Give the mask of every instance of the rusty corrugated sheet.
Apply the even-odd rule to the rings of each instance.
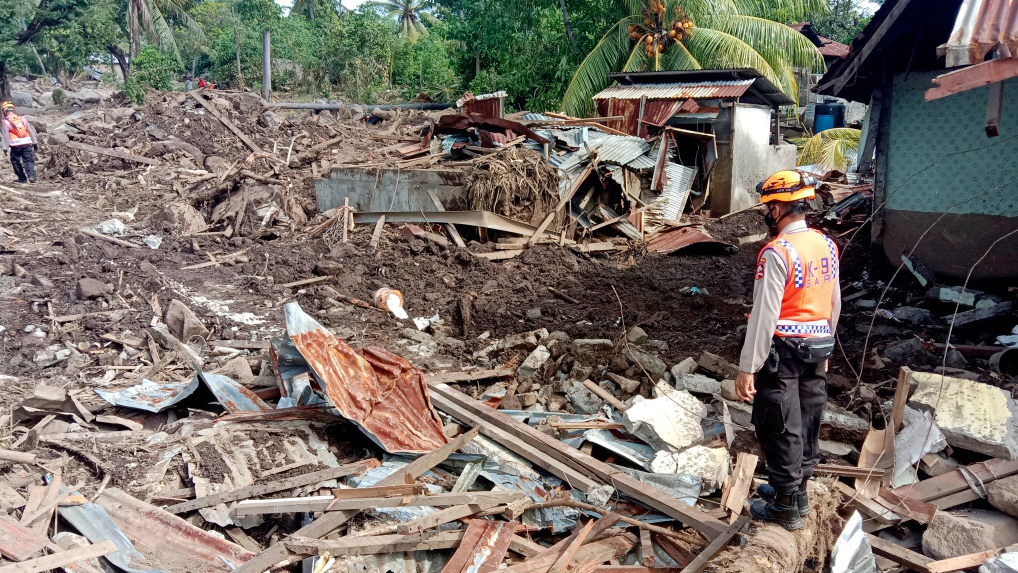
[[[982,63],[989,52],[999,45],[1008,53],[1002,57],[1018,57],[1018,0],[963,0],[956,19],[954,28],[948,42],[937,51],[946,56],[946,67],[952,67]]]
[[[202,381],[213,393],[220,404],[231,414],[246,412],[270,411],[274,409],[267,404],[251,390],[224,375],[199,372],[196,378]]]
[[[621,85],[609,86],[594,96],[593,99],[634,99],[638,100],[643,97],[650,99],[680,99],[737,98],[742,96],[754,82],[754,78],[744,80],[735,80],[691,83],[687,82],[630,85],[626,86]]]
[[[635,99],[627,99],[612,98],[605,100],[608,102],[607,109],[607,114],[603,117],[622,116],[623,120],[618,120],[607,122],[607,126],[630,135],[637,135],[639,125],[638,120],[640,103],[639,98]]]
[[[294,344],[324,384],[326,393],[343,416],[353,421],[390,453],[428,453],[448,442],[442,431],[442,425],[431,404],[422,373],[407,361],[391,352],[377,348],[367,348],[356,352],[304,312],[296,302],[284,304],[284,311],[287,331]]]
[[[499,99],[489,99],[479,100],[475,99],[464,104],[463,108],[465,112],[495,117],[502,117],[500,112],[501,108]]]
[[[662,126],[682,109],[685,104],[682,100],[654,100],[645,102],[642,121],[639,134],[643,137],[647,137],[648,133],[648,125],[653,125],[658,127]],[[695,106],[695,100],[690,99],[689,101],[693,101]]]
[[[696,226],[686,226],[675,228],[670,228],[660,231],[649,238],[647,244],[648,251],[668,254],[698,243],[713,243],[729,247],[729,245],[713,238],[704,228]]]
[[[468,527],[458,548],[442,570],[442,573],[489,573],[496,570],[504,558],[519,522],[488,521],[481,519],[473,519],[468,522]]]
[[[191,395],[198,388],[199,380],[195,378],[186,383],[169,382],[165,383],[159,383],[143,379],[141,384],[117,391],[95,389],[97,394],[111,404],[122,407],[139,409],[155,413],[161,412],[179,403]]]

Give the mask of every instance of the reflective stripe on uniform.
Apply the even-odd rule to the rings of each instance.
[[[775,329],[775,334],[779,336],[830,336],[831,333],[829,321],[825,320],[805,321],[797,321],[780,319]]]
[[[793,268],[793,283],[796,288],[802,288],[804,284],[804,274],[802,262],[794,246],[789,242],[783,239],[778,239],[776,242],[787,250],[789,259],[791,260]]]
[[[32,138],[29,136],[27,137],[9,138],[9,145],[12,147],[28,145],[32,145]]]

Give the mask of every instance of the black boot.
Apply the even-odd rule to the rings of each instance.
[[[797,493],[786,494],[778,493],[774,499],[768,502],[760,501],[753,502],[750,507],[750,512],[753,518],[763,521],[774,522],[789,530],[801,529],[804,525],[797,506]]]
[[[806,517],[811,513],[811,509],[809,505],[808,496],[805,489],[805,481],[799,488],[796,493],[796,503],[801,517]],[[776,495],[776,491],[770,485],[765,483],[760,485],[757,489],[757,494],[766,501],[770,501],[774,499]]]

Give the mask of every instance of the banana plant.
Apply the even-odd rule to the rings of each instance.
[[[624,0],[630,14],[614,24],[577,68],[563,98],[563,111],[576,116],[586,115],[592,108],[592,96],[609,85],[610,72],[707,69],[751,67],[757,69],[793,99],[798,91],[793,68],[802,67],[818,73],[825,69],[822,55],[806,37],[793,29],[769,18],[779,14],[784,18],[799,19],[828,10],[825,0],[628,0]]]

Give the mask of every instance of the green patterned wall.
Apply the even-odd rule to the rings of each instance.
[[[933,85],[930,80],[941,72],[914,72],[909,75],[897,74],[894,79],[887,141],[885,147],[887,155],[886,193],[889,209],[926,212],[974,213],[1018,217],[1018,78],[1005,81],[1000,137],[988,138],[984,130],[989,87],[978,88],[929,102],[924,100],[924,91]]]

